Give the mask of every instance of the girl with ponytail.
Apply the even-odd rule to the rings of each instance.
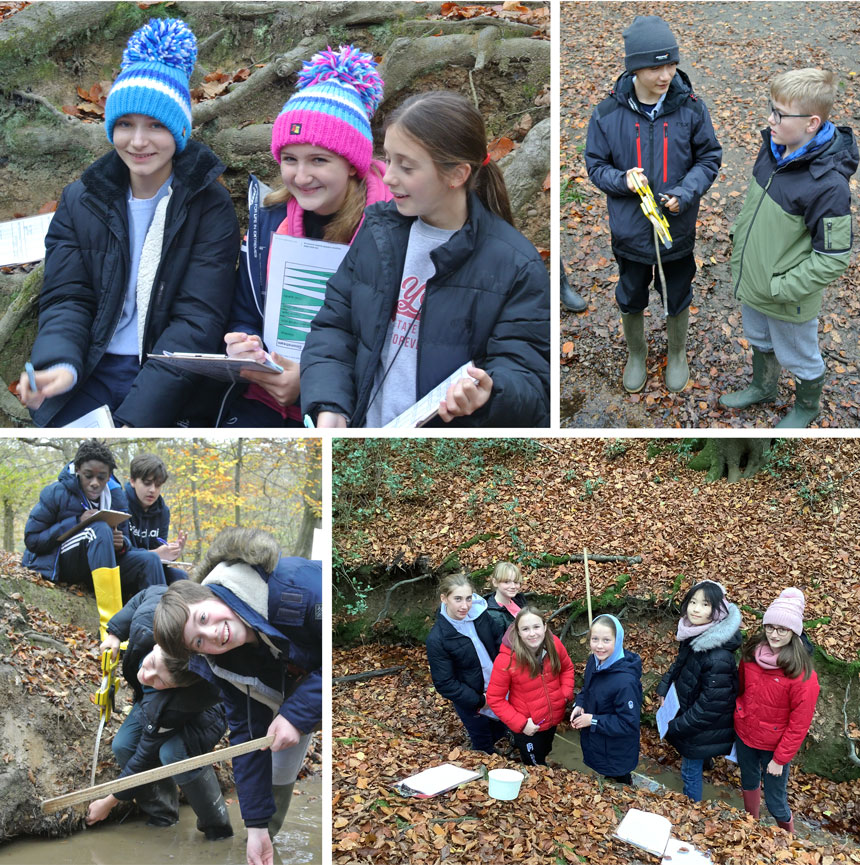
[[[272,233],[351,244],[362,221],[366,205],[391,199],[391,193],[382,181],[385,165],[372,159],[373,144],[370,121],[383,96],[383,84],[372,56],[351,45],[316,53],[299,71],[296,93],[287,101],[273,125],[271,151],[280,168],[283,186],[273,192],[252,174],[249,179],[249,230],[242,247],[229,333],[224,336],[227,355],[262,361],[267,351],[262,339],[270,244]],[[219,413],[218,426],[261,427],[302,427],[299,403],[299,365],[271,351],[270,355],[285,370],[278,375],[250,370],[241,373],[250,385],[237,391],[232,386],[226,398],[227,408]]]
[[[503,175],[489,157],[483,118],[469,100],[453,92],[433,91],[413,95],[387,117],[385,128],[386,183],[395,200],[373,205],[346,259],[327,286],[325,303],[313,322],[301,360],[302,408],[321,427],[382,427],[469,361],[468,373],[451,384],[438,406],[436,425],[540,427],[549,424],[549,282],[546,269],[533,245],[515,230]]]

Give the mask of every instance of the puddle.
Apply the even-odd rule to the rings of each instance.
[[[129,817],[123,822],[110,822],[63,839],[30,838],[13,841],[0,847],[0,865],[44,865],[49,862],[67,865],[152,865],[157,862],[181,865],[246,865],[246,835],[235,795],[231,795],[232,803],[228,807],[235,834],[233,838],[215,842],[207,841],[196,828],[196,816],[189,805],[180,806],[180,821],[174,826],[160,829],[147,826],[141,817]],[[322,782],[317,778],[300,780],[297,784],[289,813],[281,832],[274,840],[274,865],[322,865]]]

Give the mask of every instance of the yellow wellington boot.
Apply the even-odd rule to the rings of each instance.
[[[121,590],[120,573],[119,566],[98,568],[91,571],[98,610],[100,623],[99,627],[100,639],[104,640],[107,634],[107,625],[112,616],[116,614],[123,606]]]

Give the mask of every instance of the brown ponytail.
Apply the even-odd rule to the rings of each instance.
[[[418,142],[428,153],[441,175],[450,172],[458,165],[467,164],[472,169],[464,188],[468,192],[473,190],[487,208],[510,224],[514,224],[510,203],[503,175],[497,165],[492,162],[484,164],[487,154],[487,139],[483,118],[473,104],[460,94],[448,91],[430,91],[413,95],[388,116],[385,123],[385,130],[395,125]]]

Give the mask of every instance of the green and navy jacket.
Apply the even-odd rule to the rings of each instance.
[[[731,230],[734,244],[731,265],[735,298],[771,318],[798,323],[809,321],[819,315],[825,287],[842,274],[849,264],[852,242],[849,179],[858,168],[858,150],[851,128],[835,126],[833,136],[820,146],[788,161],[779,159],[772,148],[769,128],[762,131],[763,142],[753,168],[753,176],[742,208]]]

